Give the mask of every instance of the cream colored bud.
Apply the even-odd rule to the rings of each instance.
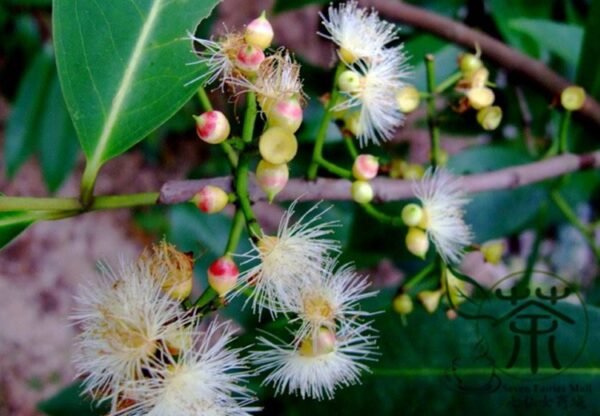
[[[344,124],[346,129],[356,137],[362,133],[362,127],[360,121],[360,112],[357,112],[347,112],[344,117]]]
[[[273,198],[285,187],[289,179],[289,170],[287,164],[273,164],[265,160],[261,160],[258,165],[256,171],[256,177],[258,185],[267,195],[269,202],[272,202]]]
[[[352,169],[353,174],[356,179],[366,181],[370,180],[376,177],[378,172],[379,167],[379,163],[377,158],[371,155],[366,154],[362,154],[357,157],[354,162]]]
[[[396,98],[399,110],[404,113],[409,113],[417,109],[420,103],[420,93],[415,87],[411,85],[407,85],[399,90],[397,94],[396,93]]]
[[[355,72],[350,70],[346,70],[339,75],[338,82],[338,86],[341,91],[349,93],[353,93],[359,90],[362,80],[362,76]]]
[[[425,168],[422,165],[409,163],[404,168],[403,175],[404,179],[409,180],[415,180],[419,179],[423,177],[425,172]]]
[[[298,149],[298,145],[295,135],[288,130],[277,126],[271,126],[259,137],[259,151],[263,159],[273,164],[277,165],[287,163],[295,157]]]
[[[459,59],[459,67],[461,72],[466,75],[470,74],[483,66],[481,59],[477,55],[469,53],[464,53],[466,54],[461,55]]]
[[[481,252],[486,262],[493,264],[498,264],[501,260],[504,253],[506,249],[505,243],[501,240],[493,240],[482,244],[481,248]]]
[[[489,79],[489,71],[484,67],[482,67],[472,72],[468,78],[471,88],[481,88],[485,87]]]
[[[426,310],[431,314],[435,312],[439,305],[441,298],[442,292],[441,290],[435,291],[430,291],[426,290],[419,293],[418,297],[421,302]]]
[[[583,88],[576,86],[569,86],[562,91],[561,96],[561,103],[563,107],[567,110],[572,111],[576,111],[582,108],[585,101],[586,95],[585,91]]]
[[[190,349],[193,345],[193,339],[192,332],[187,328],[177,328],[175,329],[171,329],[167,331],[165,338],[166,345],[170,354],[176,356],[182,352]]]
[[[299,100],[295,98],[284,98],[273,103],[265,113],[269,126],[276,126],[281,127],[293,133],[297,131],[303,120],[303,111]]]
[[[196,133],[200,139],[210,144],[217,144],[226,140],[230,133],[230,125],[227,119],[223,113],[219,111],[209,111],[198,116],[194,116],[196,123]]]
[[[180,301],[186,299],[191,293],[193,282],[193,273],[194,259],[189,255],[178,250],[175,246],[164,241],[153,245],[142,253],[139,260],[141,264],[145,265],[148,269],[151,275],[160,281],[162,290],[171,298]]]
[[[429,247],[429,240],[426,233],[422,230],[418,228],[412,227],[408,230],[405,240],[406,246],[409,252],[420,258],[424,259],[428,251]]]
[[[401,212],[401,217],[405,225],[410,227],[414,227],[418,225],[422,220],[424,213],[423,209],[418,205],[414,203],[410,203],[403,208]]]
[[[264,12],[257,18],[250,22],[246,28],[244,38],[247,43],[263,50],[270,46],[274,36],[273,28],[269,21],[266,18],[266,13]]]
[[[413,302],[411,298],[408,294],[404,293],[399,295],[394,298],[393,303],[393,308],[396,313],[403,315],[407,315],[412,312],[414,307]]]
[[[192,201],[203,213],[216,213],[222,211],[229,201],[227,193],[222,189],[218,187],[210,185],[207,185],[194,195]]]
[[[482,109],[478,111],[476,119],[483,129],[489,131],[494,130],[500,125],[502,118],[503,114],[502,109],[498,106],[490,106]]]
[[[374,192],[372,186],[366,181],[357,180],[352,183],[351,191],[353,200],[358,203],[363,204],[370,202],[374,196]]]
[[[492,105],[494,101],[495,96],[492,90],[486,87],[482,87],[480,88],[474,88],[470,89],[467,93],[467,97],[471,106],[475,109],[478,110]]]

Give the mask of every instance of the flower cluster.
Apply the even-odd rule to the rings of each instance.
[[[101,277],[83,286],[77,299],[77,309],[72,318],[82,331],[78,338],[75,362],[79,375],[84,378],[85,391],[101,402],[109,402],[111,415],[138,415],[171,416],[197,414],[246,415],[257,409],[249,405],[255,400],[243,383],[249,375],[244,360],[239,357],[239,350],[228,348],[233,332],[227,323],[211,323],[205,331],[201,330],[194,317],[180,306],[181,291],[179,284],[183,274],[187,280],[189,263],[182,253],[176,253],[174,248],[163,243],[144,253],[137,262],[130,264],[122,263],[116,271],[105,265],[101,269]]]
[[[409,73],[405,55],[402,50],[402,46],[389,47],[389,44],[397,39],[396,31],[394,25],[380,19],[376,11],[359,8],[356,0],[340,4],[337,8],[330,6],[327,17],[322,15],[322,24],[328,32],[320,35],[331,40],[339,47],[338,54],[346,69],[337,78],[338,86],[344,97],[340,102],[336,102],[332,110],[336,112],[342,112],[347,129],[359,138],[361,146],[370,143],[378,144],[391,138],[396,128],[401,125],[404,116],[400,110],[396,96],[405,87],[404,80]]]
[[[264,382],[274,385],[277,393],[288,392],[318,399],[332,398],[338,386],[358,383],[360,373],[368,369],[364,362],[372,359],[375,347],[375,338],[369,323],[364,320],[371,314],[360,309],[359,302],[375,294],[366,290],[369,285],[367,278],[358,275],[350,264],[338,268],[335,254],[339,252],[338,243],[328,238],[335,223],[322,221],[323,213],[318,212],[318,205],[311,208],[294,224],[290,223],[296,207],[294,202],[282,219],[276,236],[262,235],[253,244],[252,250],[244,255],[246,262],[255,264],[240,276],[241,283],[237,293],[251,289],[252,309],[260,315],[265,309],[273,316],[283,314],[291,318],[290,323],[295,330],[289,342],[265,336],[258,339],[261,349],[253,352],[251,358],[261,372],[270,372]]]

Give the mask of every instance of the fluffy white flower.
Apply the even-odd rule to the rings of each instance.
[[[438,252],[445,262],[454,263],[458,262],[463,255],[464,247],[470,245],[473,238],[470,228],[464,221],[464,207],[468,202],[465,193],[462,189],[458,180],[442,168],[433,169],[429,168],[422,179],[415,184],[414,190],[415,194],[422,204],[425,218],[425,228],[428,235],[435,245]]]
[[[351,63],[358,59],[370,59],[378,57],[389,43],[397,39],[395,26],[391,23],[381,20],[376,11],[360,8],[355,0],[340,4],[337,8],[330,6],[328,12],[328,18],[321,14],[322,22],[328,34],[318,33],[322,36],[334,42],[340,48],[339,55],[346,63]]]
[[[250,375],[245,362],[240,356],[240,350],[227,348],[232,339],[233,331],[228,323],[217,324],[213,321],[205,332],[194,332],[196,343],[192,348],[184,350],[175,360],[167,355],[162,366],[149,370],[148,377],[132,382],[128,393],[136,398],[135,404],[121,413],[129,415],[166,416],[206,415],[233,416],[246,416],[261,409],[250,405],[255,399],[250,390],[243,385]]]
[[[168,276],[151,276],[147,267],[140,263],[127,264],[123,262],[115,272],[106,265],[101,266],[101,276],[83,285],[77,298],[77,307],[73,316],[74,322],[81,327],[82,331],[78,338],[74,361],[79,375],[85,377],[84,382],[86,391],[92,394],[101,396],[100,401],[110,400],[113,411],[122,397],[126,385],[130,380],[143,377],[145,371],[156,364],[156,353],[166,349],[166,339],[171,331],[184,328],[190,318],[185,318],[178,302],[174,301],[161,290],[162,283]]]
[[[370,284],[367,277],[359,275],[350,263],[335,270],[337,259],[331,258],[325,261],[321,275],[314,275],[309,284],[299,287],[298,293],[294,297],[288,311],[298,316],[289,322],[300,322],[300,326],[296,336],[298,340],[316,336],[322,327],[335,331],[338,325],[352,324],[358,318],[363,318],[373,314],[360,309],[359,302],[364,299],[376,295],[376,291],[366,292]]]
[[[377,59],[370,62],[360,61],[350,66],[351,70],[358,74],[360,81],[358,88],[354,91],[345,94],[345,98],[333,108],[333,111],[354,110],[359,111],[358,124],[355,131],[362,147],[370,142],[377,144],[390,139],[395,131],[403,122],[404,116],[397,107],[396,94],[404,85],[403,79],[409,74],[405,62],[406,58],[399,48],[385,49],[379,54]]]
[[[247,301],[252,301],[253,312],[258,312],[259,316],[264,308],[268,309],[272,315],[284,311],[292,302],[297,291],[296,287],[309,283],[312,275],[323,271],[323,259],[330,253],[339,251],[339,243],[335,240],[323,238],[333,233],[332,227],[338,224],[334,221],[323,222],[323,215],[327,210],[318,212],[319,203],[315,205],[299,218],[297,222],[290,224],[297,202],[293,202],[282,218],[276,236],[263,235],[259,237],[257,243],[251,240],[252,248],[248,253],[241,255],[245,260],[242,264],[256,264],[240,274],[240,285],[234,292],[232,296],[251,287],[253,291]]]
[[[345,326],[336,334],[329,330],[322,328],[316,340],[308,339],[298,346],[296,344],[286,345],[283,341],[273,342],[264,337],[259,337],[258,342],[267,349],[252,352],[250,358],[257,365],[260,372],[270,372],[262,384],[273,384],[277,394],[286,393],[299,395],[303,398],[309,397],[320,400],[324,398],[332,399],[336,390],[341,387],[356,384],[362,371],[370,371],[364,361],[374,361],[375,339],[368,323],[357,326]]]

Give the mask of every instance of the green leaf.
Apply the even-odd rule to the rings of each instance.
[[[126,151],[171,117],[194,94],[196,85],[184,85],[200,75],[204,68],[199,65],[185,65],[196,60],[191,51],[191,42],[185,39],[187,31],[193,32],[201,20],[207,17],[219,0],[194,1],[190,0],[137,0],[113,2],[53,0],[53,27],[59,76],[66,102],[91,170],[96,172],[104,162]]]
[[[20,83],[18,94],[7,123],[4,148],[4,152],[8,176],[12,177],[34,151],[37,145],[40,131],[39,119],[43,110],[44,101],[53,65],[53,57],[51,48],[46,47],[39,52]]]
[[[23,211],[13,211],[9,212],[0,212],[0,249],[4,248],[8,244],[14,239],[30,225],[35,222],[35,218],[33,218],[31,212]]]
[[[586,89],[588,93],[597,99],[600,99],[600,73],[597,69],[600,65],[600,42],[597,40],[600,39],[600,26],[597,21],[600,21],[600,0],[594,0],[589,10],[583,43],[581,55],[578,68],[577,83]]]
[[[65,106],[64,101],[57,76],[54,76],[51,81],[44,107],[45,111],[42,115],[40,120],[39,155],[44,180],[50,192],[55,192],[74,168],[79,147],[73,125]]]
[[[513,19],[508,22],[509,27],[515,31],[528,36],[533,40],[541,47],[557,55],[571,65],[576,66],[579,59],[583,37],[583,29],[578,26],[559,23],[543,19],[535,19],[520,18]]]
[[[90,399],[82,396],[82,387],[80,383],[75,382],[62,390],[52,397],[37,404],[38,410],[50,416],[96,416],[105,415],[108,409],[95,407]]]

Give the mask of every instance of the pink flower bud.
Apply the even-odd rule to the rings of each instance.
[[[357,157],[354,162],[352,169],[353,174],[356,179],[363,180],[369,180],[374,178],[377,176],[379,165],[377,158],[371,155],[366,154],[362,154]]]
[[[235,287],[239,274],[239,270],[235,262],[228,256],[223,256],[213,262],[208,269],[208,281],[211,287],[222,297],[226,295],[229,291]]]
[[[337,340],[335,332],[322,326],[315,335],[311,335],[306,338],[300,343],[299,352],[300,355],[308,357],[315,357],[333,352],[335,349]]]
[[[289,178],[289,170],[287,164],[273,164],[265,160],[261,160],[257,166],[256,175],[257,181],[260,187],[267,195],[269,202],[272,202],[273,198],[286,186]]]
[[[223,113],[218,111],[209,111],[198,116],[194,116],[196,123],[196,131],[199,138],[204,141],[211,144],[217,144],[223,142],[229,136],[230,130],[230,125],[227,119]]]
[[[247,43],[263,50],[270,46],[274,36],[274,31],[264,12],[257,18],[250,22],[246,28],[245,35],[245,39]]]
[[[244,44],[240,48],[236,56],[236,67],[242,72],[247,75],[254,75],[265,58],[264,52],[260,49],[252,45]]]
[[[215,213],[221,211],[228,204],[228,196],[226,192],[220,188],[215,186],[207,185],[194,195],[192,201],[202,212],[209,213]]]
[[[303,119],[303,113],[301,105],[298,99],[294,98],[289,98],[276,101],[268,110],[266,113],[267,120],[270,126],[279,126],[293,133],[297,131],[301,124]]]

